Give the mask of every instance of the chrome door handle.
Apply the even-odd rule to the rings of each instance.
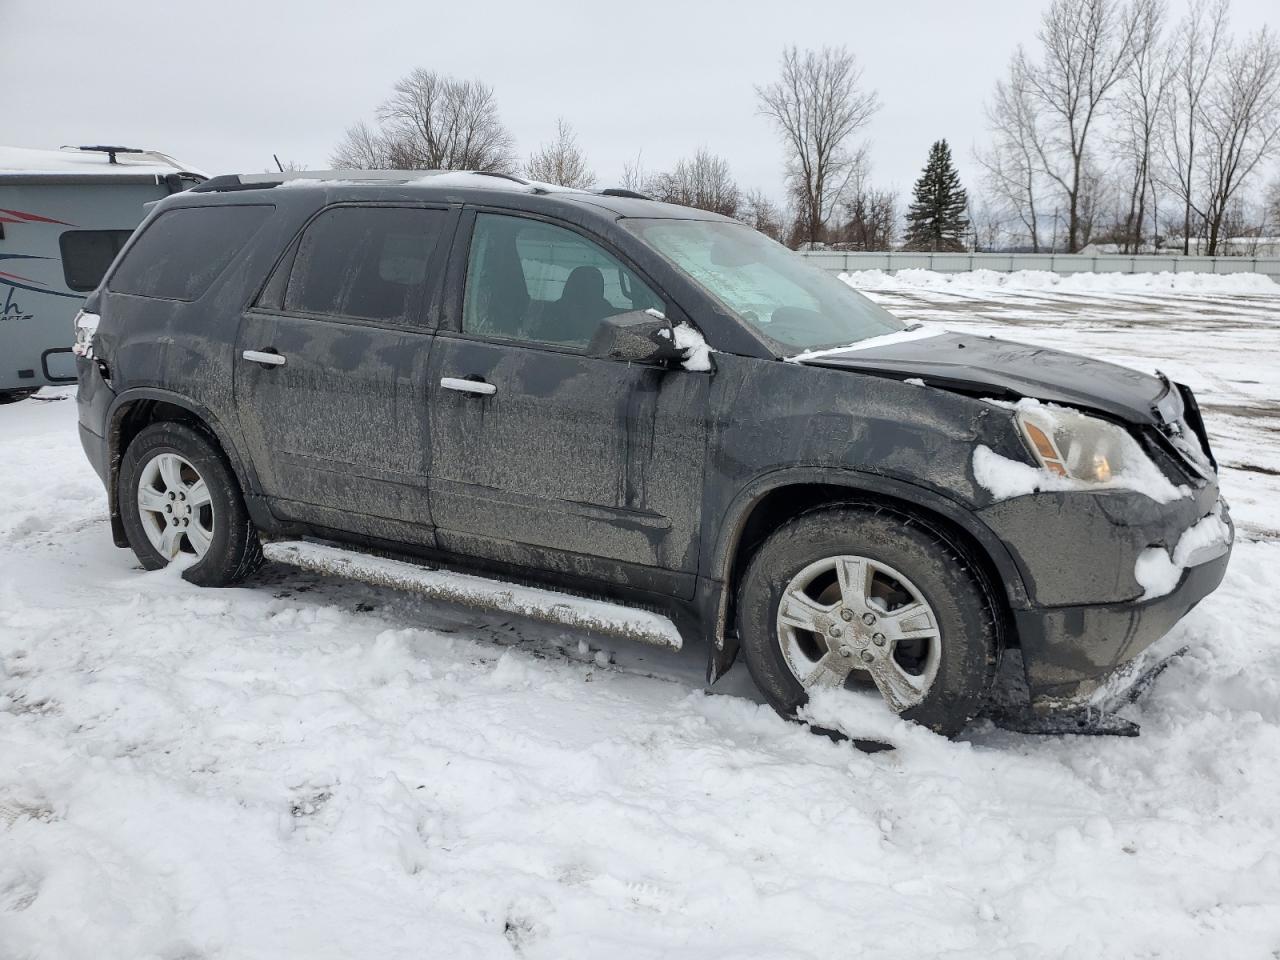
[[[277,353],[251,350],[245,350],[242,354],[243,359],[253,362],[268,365],[275,366],[284,365],[287,361],[286,357]]]
[[[483,381],[449,377],[443,377],[440,381],[440,386],[445,389],[472,394],[487,396],[495,395],[497,389],[496,385]]]

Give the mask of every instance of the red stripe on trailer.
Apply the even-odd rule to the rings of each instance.
[[[2,271],[0,271],[0,277],[6,277],[31,283],[35,283],[45,285],[42,281],[35,280],[18,275]]]
[[[5,209],[0,208],[0,214],[8,214],[14,217],[21,218],[17,221],[5,221],[8,222],[36,222],[65,225],[72,226],[67,222],[20,211]]]

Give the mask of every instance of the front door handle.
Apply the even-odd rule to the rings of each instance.
[[[477,380],[449,377],[443,377],[440,381],[440,386],[445,389],[472,394],[487,396],[495,395],[497,389],[496,385],[481,380]]]
[[[241,356],[246,360],[268,366],[278,366],[287,363],[286,357],[276,352],[272,352],[249,350],[244,350]]]

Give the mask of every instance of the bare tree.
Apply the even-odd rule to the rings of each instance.
[[[742,194],[736,217],[745,224],[777,241],[782,241],[785,231],[785,223],[784,214],[774,202],[769,199],[759,190],[751,190]]]
[[[1280,175],[1271,181],[1266,193],[1264,221],[1266,225],[1266,231],[1270,237],[1280,236]]]
[[[793,46],[783,52],[780,79],[756,89],[761,113],[773,120],[782,135],[788,154],[787,170],[788,186],[796,203],[804,234],[800,239],[812,243],[821,242],[826,224],[859,162],[859,152],[851,148],[850,139],[867,124],[880,105],[876,93],[861,88],[862,71],[853,54],[843,47],[801,52]]]
[[[1201,211],[1207,230],[1207,254],[1216,255],[1232,206],[1242,186],[1267,158],[1280,149],[1280,45],[1266,26],[1242,43],[1225,45],[1221,66],[1204,92],[1200,120],[1204,135],[1204,166],[1205,200]]]
[[[1165,0],[1135,0],[1136,28],[1133,47],[1133,61],[1119,89],[1118,104],[1118,126],[1113,139],[1128,168],[1128,206],[1124,218],[1124,229],[1120,240],[1122,252],[1137,253],[1143,245],[1149,202],[1154,202],[1155,178],[1153,155],[1162,134],[1171,73],[1169,57],[1160,42],[1166,16]],[[1152,236],[1159,226],[1153,223]]]
[[[418,68],[395,84],[392,94],[377,110],[378,126],[376,130],[361,122],[348,129],[333,156],[334,166],[383,167],[398,169],[449,169],[512,172],[515,168],[512,137],[500,121],[492,88],[477,80],[460,81],[438,72]]]
[[[967,216],[971,226],[975,252],[996,250],[1000,247],[1004,229],[1000,214],[985,200],[971,196]]]
[[[625,163],[623,168],[622,187],[627,190],[638,192],[643,192],[647,176],[644,169],[642,159],[642,153],[638,152],[633,161]]]
[[[655,175],[645,182],[644,192],[659,200],[694,207],[732,217],[736,217],[742,194],[733,179],[727,161],[704,150],[699,150],[692,159],[681,159],[672,171]]]
[[[1165,138],[1166,163],[1170,173],[1168,186],[1182,203],[1182,253],[1189,254],[1198,186],[1197,173],[1201,143],[1202,102],[1225,43],[1230,0],[1190,0],[1188,13],[1178,27],[1170,48],[1171,91],[1166,101],[1167,134]]]
[[[997,82],[995,93],[987,108],[988,123],[993,135],[993,143],[988,149],[977,153],[977,159],[984,172],[984,184],[999,205],[1020,223],[1034,253],[1040,250],[1040,227],[1037,200],[1041,187],[1041,177],[1038,145],[1042,136],[1040,131],[1039,104],[1031,95],[1024,63],[1016,56],[1009,66],[1008,77]]]
[[[1021,47],[1016,56],[1021,71],[1025,72],[1029,93],[1042,106],[1045,119],[1043,134],[1036,142],[1037,154],[1045,173],[1061,190],[1067,209],[1067,251],[1076,252],[1083,246],[1081,221],[1083,191],[1086,186],[1086,161],[1095,127],[1102,114],[1105,102],[1132,62],[1139,33],[1136,5],[1121,6],[1119,0],[1055,0],[1044,15],[1038,37],[1043,48],[1043,60],[1033,63]]]
[[[589,170],[586,160],[571,126],[561,117],[557,122],[557,132],[554,140],[540,147],[538,151],[531,155],[525,169],[525,176],[532,180],[573,188],[585,189],[594,185],[596,181],[595,174]]]
[[[390,145],[384,135],[362,120],[347,129],[330,159],[332,166],[337,169],[386,169],[393,168]]]
[[[859,177],[856,182],[846,193],[842,208],[844,214],[835,232],[835,241],[839,248],[862,251],[884,251],[890,249],[894,241],[898,223],[898,195],[891,190],[877,189],[870,186],[865,177]]]

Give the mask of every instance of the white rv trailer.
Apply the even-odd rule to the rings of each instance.
[[[45,385],[74,382],[75,368],[71,352],[72,320],[85,296],[95,288],[109,265],[146,213],[143,205],[202,182],[207,177],[162,154],[123,147],[85,147],[43,150],[0,146],[0,403],[22,399]]]

